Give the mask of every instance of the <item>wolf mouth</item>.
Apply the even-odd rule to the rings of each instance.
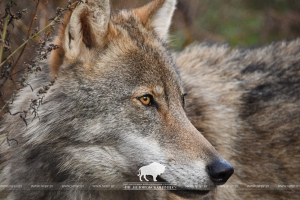
[[[204,190],[190,189],[179,187],[177,187],[176,190],[168,190],[171,192],[181,197],[186,198],[194,198],[198,196],[203,196],[209,193],[211,191],[209,190]],[[169,182],[164,179],[160,177],[157,177],[157,181],[162,182]]]

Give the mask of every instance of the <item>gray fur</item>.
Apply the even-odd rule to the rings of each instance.
[[[9,195],[14,199],[30,200],[35,199],[143,199],[176,199],[180,197],[168,191],[122,191],[124,182],[135,182],[139,180],[136,175],[140,167],[156,162],[166,166],[165,172],[159,178],[172,183],[178,183],[182,189],[196,189],[192,184],[215,186],[207,172],[206,166],[215,160],[224,160],[204,137],[192,125],[185,114],[183,100],[184,91],[173,59],[163,40],[149,24],[142,24],[140,17],[133,10],[121,11],[110,18],[107,14],[110,5],[99,6],[98,12],[92,5],[98,1],[89,0],[87,5],[78,4],[71,16],[67,14],[59,36],[55,41],[62,45],[60,49],[53,52],[48,61],[42,64],[43,71],[38,75],[30,78],[29,83],[34,89],[34,93],[27,87],[23,88],[10,109],[12,113],[28,109],[31,99],[36,99],[39,88],[46,85],[57,75],[57,79],[44,96],[42,105],[37,110],[39,118],[34,118],[29,112],[26,118],[28,126],[17,116],[7,115],[0,131],[7,134],[16,124],[17,126],[9,137],[18,140],[18,145],[12,142],[10,147],[6,142],[1,148],[1,159],[4,164],[1,176],[1,183],[10,184],[35,184],[42,183],[116,185],[117,191],[85,190],[76,189],[42,190],[12,190]],[[103,16],[96,16],[105,21],[104,27],[109,17],[108,29],[101,29],[100,37],[97,33],[98,24],[92,22],[93,15],[84,15],[90,11],[100,14],[104,9]],[[150,106],[143,105],[139,98],[147,94],[152,94],[155,102]],[[151,4],[154,12],[158,12],[164,6],[170,6],[158,0]],[[68,31],[72,20],[76,20],[81,31]],[[93,41],[100,41],[101,45],[94,45]],[[6,137],[1,134],[1,141]],[[193,194],[184,195],[193,197]]]
[[[300,183],[300,177],[296,175],[300,172],[300,154],[300,133],[300,40],[285,41],[274,43],[257,49],[231,49],[225,45],[209,45],[203,44],[190,46],[180,53],[174,54],[186,90],[188,94],[186,100],[188,117],[195,126],[216,148],[224,157],[232,163],[235,169],[235,173],[229,181],[228,185],[236,184],[241,185],[241,189],[225,188],[219,189],[211,199],[300,199],[299,189],[276,189],[277,185],[296,185]],[[247,189],[247,185],[269,185],[274,189]]]

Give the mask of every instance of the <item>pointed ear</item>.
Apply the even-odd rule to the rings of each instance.
[[[171,24],[171,20],[175,9],[176,4],[176,0],[155,0],[140,8],[134,9],[133,12],[140,18],[142,23],[147,27],[152,27],[156,33],[161,39],[166,40],[168,39],[168,30]]]
[[[84,3],[79,3],[72,13],[68,24],[67,24],[63,34],[63,43],[62,43],[65,53],[65,57],[74,57],[83,56],[82,52],[87,52],[91,49],[95,47],[102,47],[105,45],[105,41],[108,30],[108,27],[110,19],[110,7],[109,0],[89,0]]]
[[[89,60],[92,49],[96,47],[100,48],[104,46],[105,44],[108,33],[110,18],[110,9],[109,0],[90,0],[82,2],[73,5],[70,11],[67,11],[60,27],[58,36],[54,39],[54,44],[60,46],[60,48],[51,52],[49,62],[52,76],[57,75],[60,65],[61,66],[65,59],[72,61],[78,59],[85,60]]]
[[[53,43],[60,46],[60,48],[51,52],[49,61],[52,75],[54,76],[57,75],[59,68],[65,60],[73,61],[77,59],[85,60],[89,60],[93,48],[101,48],[105,45],[109,29],[110,15],[110,7],[109,0],[90,0],[86,1],[81,1],[70,8],[74,11],[67,11],[62,22],[58,35],[55,39]]]

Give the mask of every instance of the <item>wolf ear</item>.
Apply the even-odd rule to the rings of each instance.
[[[106,36],[108,31],[108,27],[110,19],[110,7],[109,0],[89,0],[87,1],[76,6],[76,7],[72,13],[69,22],[66,26],[63,35],[63,47],[65,51],[65,56],[70,57],[75,57],[82,56],[83,49],[90,49],[96,47],[100,47],[104,46]]]
[[[156,33],[161,39],[166,40],[167,40],[168,36],[168,30],[171,24],[171,20],[175,9],[176,4],[176,0],[155,0],[140,8],[134,9],[133,12],[140,18],[142,23],[147,27],[149,26],[153,28]]]
[[[57,75],[59,67],[60,67],[65,59],[71,61],[76,59],[80,59],[87,60],[90,58],[91,49],[96,47],[100,48],[104,46],[108,33],[110,18],[110,5],[109,0],[86,0],[76,4],[72,7],[73,11],[67,11],[64,17],[63,22],[59,30],[59,34],[54,41],[54,44],[59,45],[61,48],[51,52],[50,58],[49,60],[51,68],[52,75]]]

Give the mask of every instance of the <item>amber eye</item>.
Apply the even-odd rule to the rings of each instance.
[[[141,97],[139,97],[139,100],[145,105],[150,106],[151,104],[151,96],[149,95],[145,95]]]

